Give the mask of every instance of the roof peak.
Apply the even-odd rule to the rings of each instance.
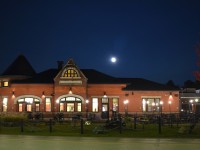
[[[33,68],[26,58],[23,54],[20,54],[8,67],[2,74],[3,75],[19,75],[32,76],[36,74],[35,70]]]

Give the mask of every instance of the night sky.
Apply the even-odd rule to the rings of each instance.
[[[0,0],[0,72],[1,74],[19,54],[24,54],[37,72],[43,71],[50,68],[57,68],[57,60],[62,60],[66,63],[69,58],[73,58],[77,65],[82,69],[95,69],[110,75],[117,77],[139,77],[162,83],[166,83],[169,80],[173,80],[175,84],[181,85],[187,80],[194,80],[193,72],[197,69],[196,63],[197,59],[195,51],[195,46],[200,39],[200,0],[104,0],[53,0],[15,0]],[[117,56],[117,63],[111,63],[110,59],[111,56]]]

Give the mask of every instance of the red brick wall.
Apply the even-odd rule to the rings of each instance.
[[[169,106],[168,102],[170,93],[172,91],[122,91],[122,88],[125,87],[125,84],[91,84],[87,85],[85,84],[80,86],[76,85],[72,86],[71,87],[73,94],[81,96],[85,100],[86,98],[90,101],[88,105],[89,111],[93,110],[92,109],[92,97],[98,97],[99,99],[99,109],[101,112],[101,99],[106,91],[107,98],[118,97],[119,99],[119,112],[125,113],[124,112],[124,100],[128,99],[129,100],[128,107],[128,112],[135,113],[141,113],[142,111],[142,96],[160,96],[163,103],[162,111],[165,112],[169,112]],[[14,101],[16,97],[23,95],[32,95],[40,97],[42,100],[42,104],[41,102],[40,109],[41,111],[45,111],[44,104],[45,106],[44,98],[42,97],[43,91],[46,97],[52,97],[52,111],[58,111],[58,107],[56,107],[56,99],[61,96],[69,94],[69,92],[70,86],[62,86],[56,85],[55,88],[53,84],[11,84],[11,86],[9,87],[1,88],[0,90],[0,94],[3,96],[8,96],[8,110],[9,112],[13,112],[17,110],[16,106]],[[171,112],[179,112],[179,93],[180,92],[176,91],[171,93],[173,97],[171,107]],[[82,102],[82,111],[85,112],[85,101]],[[12,91],[14,91],[14,93],[15,97],[13,97]],[[110,107],[112,107],[111,100],[110,102]],[[2,102],[0,106],[2,110]],[[87,86],[88,88],[85,87]]]

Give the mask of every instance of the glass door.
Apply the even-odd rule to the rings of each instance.
[[[103,119],[109,119],[109,103],[108,98],[102,98],[102,116],[101,114],[102,118]]]

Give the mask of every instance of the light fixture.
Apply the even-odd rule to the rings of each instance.
[[[72,88],[70,86],[69,90],[69,94],[72,94]]]
[[[169,100],[173,100],[172,92],[170,92],[169,96]]]
[[[126,97],[130,95],[128,94],[127,92],[125,95]]]
[[[106,92],[104,92],[104,96],[102,97],[106,98],[107,97]]]
[[[42,95],[43,99],[45,96],[45,92],[43,90]]]
[[[15,93],[16,92],[12,91],[12,98],[15,98]]]
[[[163,105],[163,101],[160,101],[160,105]]]
[[[90,103],[89,102],[88,98],[86,101],[86,104]]]
[[[168,104],[171,104],[171,101],[168,101]]]
[[[130,102],[128,100],[124,100],[124,104],[128,104]]]

